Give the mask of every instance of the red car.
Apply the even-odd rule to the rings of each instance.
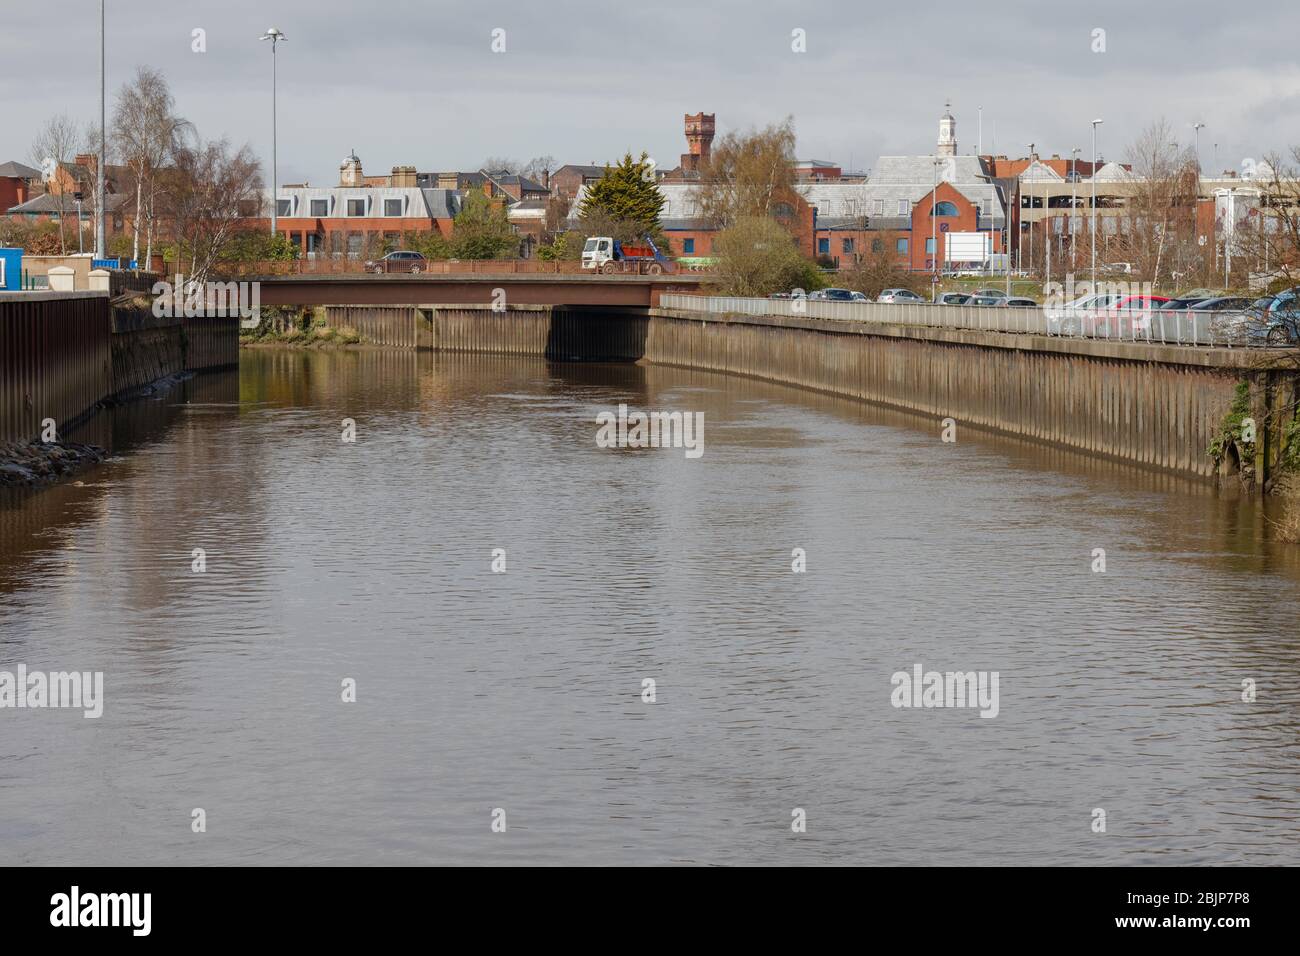
[[[1122,297],[1107,307],[1096,311],[1094,315],[1096,334],[1103,337],[1143,338],[1150,332],[1152,313],[1169,301],[1168,297],[1153,295],[1128,295]]]

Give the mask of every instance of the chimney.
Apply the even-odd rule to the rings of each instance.
[[[549,169],[543,169],[542,174],[542,185],[549,190],[550,184],[550,174]]]
[[[407,165],[408,166],[393,166],[391,174],[391,185],[396,188],[411,188],[417,186],[416,175],[416,167]]]

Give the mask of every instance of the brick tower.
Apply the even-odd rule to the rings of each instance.
[[[688,146],[688,153],[682,154],[680,164],[683,171],[698,171],[708,164],[711,146],[715,131],[715,114],[685,114],[685,133]]]

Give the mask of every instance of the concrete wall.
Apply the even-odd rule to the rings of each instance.
[[[146,386],[159,379],[177,374],[185,369],[182,323],[178,318],[156,318],[149,310],[118,310],[112,313],[112,395],[123,395]]]
[[[1251,410],[1261,432],[1252,459],[1240,463],[1263,484],[1282,450],[1282,436],[1300,393],[1296,356],[1288,352],[1149,345],[811,318],[733,316],[636,309],[512,307],[502,313],[475,306],[423,306],[417,347],[546,356],[556,360],[624,360],[718,370],[843,395],[933,416],[937,433],[942,419],[1176,473],[1203,478],[1237,469],[1232,453],[1218,469],[1207,451],[1231,408],[1239,381],[1249,383]],[[407,327],[410,315],[395,320]]]

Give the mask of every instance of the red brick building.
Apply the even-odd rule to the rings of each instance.
[[[34,190],[39,191],[41,179],[41,171],[14,161],[0,164],[0,210],[6,211],[10,208],[26,202],[35,194]]]

